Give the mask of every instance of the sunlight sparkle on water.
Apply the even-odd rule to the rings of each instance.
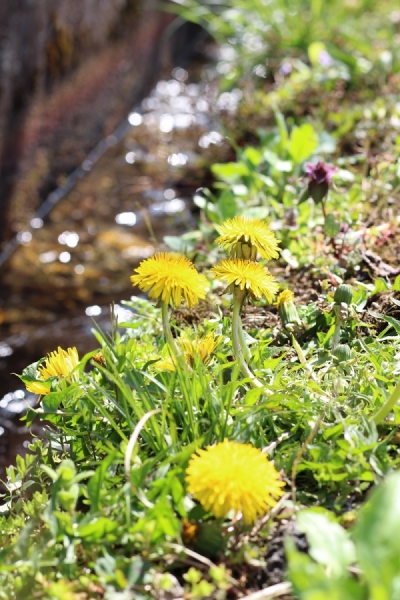
[[[173,116],[169,114],[165,114],[161,115],[159,127],[161,132],[165,133],[169,133],[173,130],[175,121]]]
[[[39,261],[45,264],[53,262],[57,259],[57,253],[53,251],[48,251],[39,255]]]
[[[32,235],[30,232],[26,231],[24,232],[19,232],[17,235],[17,241],[21,244],[28,244],[30,243],[32,239]]]
[[[74,232],[65,231],[59,235],[58,240],[59,243],[67,246],[73,248],[77,246],[79,242],[79,236],[78,234]]]
[[[102,309],[100,306],[96,305],[93,305],[86,308],[85,312],[87,316],[98,316],[102,313]]]
[[[35,229],[38,229],[42,227],[43,225],[43,220],[40,218],[33,218],[30,222],[31,227]]]
[[[143,116],[136,112],[132,112],[128,117],[128,119],[129,123],[133,126],[139,126],[143,121]]]
[[[13,354],[13,349],[5,342],[0,342],[0,357],[5,357],[9,356]]]
[[[25,398],[25,392],[22,390],[15,390],[17,391],[7,393],[0,401],[0,409],[6,409],[10,412],[15,413],[21,413],[27,408]]]
[[[186,205],[183,199],[176,198],[169,201],[154,203],[150,208],[150,213],[160,213],[173,214],[181,212],[185,209]]]
[[[71,259],[71,254],[68,252],[62,252],[59,256],[59,261],[63,263],[68,263]]]
[[[135,160],[135,153],[133,152],[128,152],[125,156],[125,161],[130,164],[134,164]]]
[[[181,153],[175,153],[168,156],[168,163],[172,166],[177,166],[184,165],[188,162],[188,158],[185,154]]]
[[[132,226],[136,224],[137,220],[136,214],[133,212],[124,212],[117,215],[116,214],[115,220],[118,224]]]
[[[164,196],[166,200],[170,200],[174,199],[176,195],[175,190],[171,189],[173,188],[169,188],[164,191]]]

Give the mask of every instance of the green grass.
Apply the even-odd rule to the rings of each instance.
[[[222,61],[221,94],[239,86],[244,96],[236,114],[222,121],[236,154],[235,161],[211,166],[215,185],[194,198],[200,213],[197,230],[164,241],[169,249],[187,254],[211,281],[207,301],[194,310],[172,311],[172,330],[189,335],[212,332],[222,339],[207,366],[196,358],[191,369],[180,365],[175,372],[159,371],[156,360],[170,355],[164,340],[160,310],[151,301],[135,298],[125,304],[133,316],[125,323],[115,323],[111,336],[94,330],[94,351],[81,358],[72,385],[58,385],[24,418],[28,428],[35,418],[44,425],[44,437],[31,443],[29,454],[7,470],[6,491],[0,511],[0,599],[147,598],[184,597],[189,599],[242,597],[258,587],[256,574],[263,572],[269,540],[290,521],[308,537],[309,554],[297,551],[293,536],[286,534],[287,572],[295,596],[305,600],[336,599],[395,600],[399,595],[398,498],[400,482],[398,471],[400,407],[397,403],[400,347],[399,293],[400,279],[390,267],[397,230],[398,193],[400,182],[398,125],[400,112],[395,93],[399,72],[395,2],[260,2],[198,3],[179,1],[183,16],[207,24],[220,45],[235,49]],[[283,245],[280,260],[267,264],[282,286],[293,289],[300,321],[292,331],[283,328],[275,308],[260,300],[244,310],[245,336],[251,350],[250,367],[264,388],[254,388],[234,360],[231,336],[231,298],[210,276],[210,268],[226,256],[215,244],[216,226],[237,215],[269,219]],[[271,514],[252,529],[230,519],[214,519],[186,492],[185,469],[195,451],[227,439],[264,448],[285,482],[285,496]],[[321,204],[310,200],[304,170],[305,162],[323,160],[338,167],[329,195]],[[339,341],[335,339],[335,288],[344,281],[350,284],[354,293],[349,307],[343,306]],[[381,254],[384,266],[365,265],[365,251]],[[35,376],[37,364],[29,366],[20,377],[26,381]],[[329,66],[321,64],[321,51],[330,54]],[[281,72],[285,62],[291,65],[290,74]],[[341,343],[342,355],[332,346]]]

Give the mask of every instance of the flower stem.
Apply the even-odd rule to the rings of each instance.
[[[335,316],[335,323],[333,336],[332,341],[332,352],[336,348],[339,343],[340,339],[341,328],[342,320],[341,311],[341,307],[335,304],[333,308]]]
[[[242,373],[245,377],[250,379],[251,385],[256,388],[261,388],[265,386],[256,378],[249,368],[244,357],[244,353],[240,342],[242,326],[240,315],[241,306],[244,298],[245,292],[241,292],[234,295],[232,322],[232,342],[234,355],[239,364]],[[245,343],[243,335],[241,340]],[[249,351],[246,345],[247,351],[248,353]]]
[[[168,303],[162,300],[161,305],[162,321],[164,334],[170,350],[172,357],[173,362],[175,358],[176,363],[181,363],[182,359],[182,354],[172,334],[169,319]]]
[[[393,408],[400,398],[400,383],[398,383],[394,390],[386,402],[372,418],[371,420],[377,425],[382,422]]]
[[[241,319],[239,319],[239,342],[243,351],[244,359],[247,363],[251,361],[251,354],[246,342],[242,323]]]

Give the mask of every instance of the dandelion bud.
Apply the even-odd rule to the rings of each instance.
[[[352,287],[346,284],[342,284],[337,287],[334,295],[334,299],[335,303],[339,305],[343,303],[347,305],[351,305],[353,295],[353,291]]]
[[[216,558],[224,549],[225,541],[221,531],[221,527],[217,523],[205,521],[199,524],[197,533],[192,543],[192,546],[194,550],[204,556],[211,558]]]
[[[301,321],[299,317],[297,309],[294,303],[294,295],[292,291],[287,289],[280,293],[277,300],[277,305],[278,311],[283,327],[290,330],[292,329],[297,325],[301,325]]]
[[[339,344],[333,351],[333,355],[337,360],[339,362],[345,362],[350,360],[351,358],[351,351],[350,347],[346,344]]]

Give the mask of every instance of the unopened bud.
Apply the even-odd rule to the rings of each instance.
[[[334,295],[334,299],[335,303],[339,305],[343,303],[347,305],[350,305],[352,301],[353,295],[353,291],[352,287],[346,284],[342,284],[337,287]]]
[[[301,321],[299,317],[297,309],[293,301],[294,299],[294,295],[292,291],[288,290],[284,290],[278,297],[277,301],[277,305],[278,311],[282,324],[285,329],[291,329],[297,325],[301,325]]]
[[[345,362],[350,360],[351,358],[351,351],[350,347],[346,344],[339,344],[335,349],[333,352],[333,356],[337,359],[338,362]]]

